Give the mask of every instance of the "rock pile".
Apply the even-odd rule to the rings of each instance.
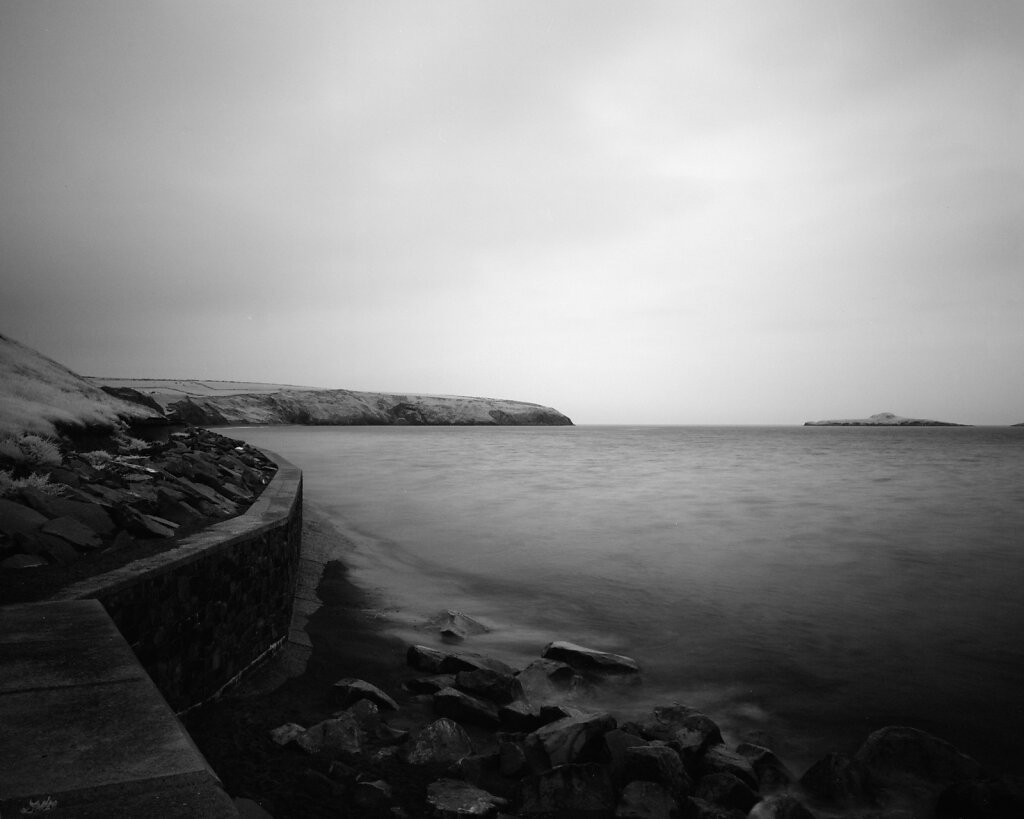
[[[20,582],[30,575],[45,574],[48,569],[75,566],[86,560],[96,561],[115,552],[128,552],[140,542],[168,541],[218,520],[237,516],[251,505],[276,472],[276,465],[250,445],[199,428],[171,433],[166,442],[147,443],[124,437],[110,441],[107,448],[84,452],[69,452],[29,467],[14,461],[0,462],[8,481],[8,494],[0,499],[0,584],[0,603],[31,599],[38,584]],[[18,588],[26,590],[19,599]]]
[[[470,652],[409,645],[406,664],[422,674],[406,680],[403,705],[367,681],[346,679],[335,684],[336,702],[347,706],[309,728],[288,724],[270,731],[274,742],[317,758],[309,774],[338,815],[364,816],[499,817],[586,817],[610,819],[799,819],[850,816],[896,819],[1024,816],[1024,782],[1010,778],[987,779],[978,764],[941,740],[913,728],[889,727],[872,734],[852,757],[829,753],[799,778],[768,748],[748,743],[728,746],[714,720],[697,710],[677,703],[654,708],[643,720],[620,723],[610,714],[555,703],[561,693],[590,691],[608,675],[637,674],[640,669],[632,659],[558,641],[547,646],[542,657],[519,671],[493,658]]]

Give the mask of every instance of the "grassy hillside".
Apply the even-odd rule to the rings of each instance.
[[[111,426],[120,419],[131,420],[155,417],[156,413],[143,407],[114,398],[64,366],[6,336],[0,335],[0,435],[16,435],[31,433],[49,436],[55,435],[60,427]]]

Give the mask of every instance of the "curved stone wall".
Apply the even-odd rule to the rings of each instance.
[[[302,472],[277,454],[263,450],[278,466],[278,472],[256,502],[242,515],[212,525],[186,538],[173,550],[129,564],[117,570],[88,579],[62,591],[54,600],[99,599],[172,709],[180,713],[207,701],[282,644],[289,632],[301,546],[302,508]]]

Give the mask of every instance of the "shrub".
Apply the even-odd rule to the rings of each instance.
[[[34,434],[24,434],[19,436],[7,435],[0,438],[0,458],[18,464],[23,464],[33,466],[59,466],[62,462],[62,456],[56,442]]]
[[[53,483],[48,475],[33,473],[21,478],[15,478],[12,472],[7,470],[0,470],[0,497],[10,497],[16,495],[20,490],[28,488],[37,490],[48,494],[57,496],[63,494],[65,489],[64,484]]]

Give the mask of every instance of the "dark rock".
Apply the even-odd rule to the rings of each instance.
[[[356,807],[369,812],[385,812],[393,803],[394,798],[392,788],[389,783],[383,780],[373,780],[356,782],[352,789],[352,800]]]
[[[526,697],[536,703],[551,702],[561,698],[567,693],[572,693],[582,686],[583,679],[569,664],[554,660],[540,659],[532,662],[516,675]]]
[[[627,752],[629,748],[646,745],[648,741],[636,734],[630,733],[620,727],[605,733],[603,737],[603,744],[604,748],[602,758],[609,766],[615,784],[620,787],[627,782],[626,769]]]
[[[312,754],[323,753],[333,756],[353,757],[362,754],[364,746],[365,735],[354,716],[344,713],[337,717],[323,721],[310,727],[304,732],[295,737],[295,742],[304,750]]]
[[[678,801],[663,785],[649,781],[632,781],[623,789],[615,813],[615,819],[678,819],[681,815]]]
[[[500,723],[506,730],[521,731],[533,731],[553,720],[545,720],[540,710],[523,701],[517,701],[499,708],[498,713]]]
[[[455,686],[455,675],[439,675],[428,677],[418,677],[403,683],[403,687],[412,694],[433,694],[443,689]]]
[[[527,769],[527,759],[522,743],[505,741],[499,743],[498,749],[499,759],[499,771],[502,776],[509,778],[516,778],[524,774]]]
[[[495,796],[488,792],[464,782],[452,779],[442,779],[428,785],[427,804],[433,809],[433,815],[439,819],[460,819],[464,817],[493,817],[497,815],[499,806],[505,805],[505,800]]]
[[[101,547],[103,542],[99,535],[92,529],[74,518],[64,516],[47,521],[40,529],[42,533],[59,537],[76,547],[85,550],[93,550]]]
[[[380,709],[375,702],[367,699],[362,699],[357,701],[345,710],[334,714],[334,716],[340,716],[343,714],[348,714],[352,716],[363,731],[369,734],[374,733],[381,724]]]
[[[1024,817],[1024,777],[1006,776],[988,780],[974,780],[953,784],[940,794],[936,806],[935,812],[937,819],[962,819],[966,817],[973,819],[1007,819],[1007,817]]]
[[[689,797],[684,800],[682,807],[682,813],[683,819],[746,819],[745,813],[720,806],[695,797]]]
[[[41,552],[50,562],[65,566],[69,565],[77,561],[82,557],[82,553],[70,543],[56,536],[39,533],[33,537],[33,541],[42,546]]]
[[[839,752],[831,752],[811,766],[799,780],[800,784],[809,795],[824,803],[844,806],[868,802],[869,797],[866,783],[867,773],[863,765],[849,756]]]
[[[579,761],[588,761],[585,756],[589,750],[597,756],[598,741],[608,732],[616,728],[616,720],[607,713],[585,714],[581,712],[541,727],[526,737],[526,745],[528,753],[539,753],[550,768]]]
[[[395,700],[375,685],[360,679],[352,678],[344,678],[333,684],[333,693],[335,702],[343,707],[349,706],[360,700],[368,700],[374,703],[380,708],[388,710],[397,710],[398,706]]]
[[[639,672],[639,666],[636,661],[631,658],[620,655],[599,651],[565,641],[556,641],[547,645],[542,653],[543,658],[561,661],[579,670],[594,671],[609,674],[633,674]]]
[[[473,695],[485,698],[498,704],[506,704],[522,697],[524,690],[515,676],[490,669],[477,669],[470,671],[461,671],[456,674],[455,684],[458,689]]]
[[[418,766],[447,766],[461,758],[473,754],[473,747],[470,739],[463,728],[451,719],[441,718],[422,729],[406,746],[405,759],[410,764]]]
[[[671,747],[654,745],[641,745],[628,748],[625,752],[625,780],[638,780],[656,782],[667,788],[678,800],[693,792],[693,784],[678,754]]]
[[[736,751],[749,760],[758,778],[759,790],[763,793],[768,793],[779,790],[783,790],[796,781],[796,777],[788,768],[769,748],[747,742],[737,746]]]
[[[0,561],[0,569],[18,571],[39,568],[49,565],[47,561],[43,557],[33,554],[26,554],[16,553]]]
[[[500,724],[496,707],[492,704],[471,696],[453,688],[445,688],[433,695],[433,708],[436,714],[454,719],[459,722],[489,728],[496,729]]]
[[[733,774],[729,773],[717,773],[703,776],[697,784],[695,795],[701,799],[729,808],[747,812],[758,802],[759,798],[755,791]]]
[[[789,794],[776,794],[768,797],[755,805],[748,814],[748,819],[815,819],[815,815],[795,797]]]
[[[648,739],[670,742],[681,755],[686,763],[693,763],[706,748],[723,742],[720,730],[714,721],[696,709],[678,704],[670,706],[661,706],[654,708],[651,717],[637,724],[637,730]]]
[[[411,645],[407,650],[406,656],[407,664],[416,669],[430,673],[438,674],[442,673],[442,665],[447,653],[429,647],[417,645]]]
[[[104,509],[96,504],[56,497],[35,489],[23,489],[21,495],[27,504],[49,518],[70,517],[87,526],[99,535],[108,535],[113,533],[116,527],[114,522]]]
[[[28,534],[38,530],[49,520],[46,516],[27,506],[4,498],[0,498],[0,532],[10,537],[20,534]]]
[[[616,806],[616,797],[608,771],[600,765],[592,763],[561,765],[543,773],[529,776],[520,781],[516,791],[516,800],[519,816],[529,816],[538,819],[558,819],[562,817],[605,819],[612,816]]]
[[[471,617],[455,610],[447,610],[428,620],[427,626],[440,632],[443,639],[453,642],[463,642],[467,637],[489,632],[486,627]]]
[[[756,791],[758,787],[757,775],[748,759],[736,752],[729,749],[724,745],[715,745],[705,751],[700,763],[700,770],[702,777],[710,774],[725,773],[734,775],[747,785],[750,789]]]
[[[286,723],[270,731],[269,734],[272,741],[279,745],[283,746],[295,741],[302,734],[306,732],[303,726],[293,723]]]
[[[949,743],[923,731],[908,727],[890,726],[872,733],[855,754],[855,758],[867,771],[870,781],[885,786],[901,785],[909,777],[931,784],[944,785],[977,778],[981,771],[981,766],[973,759],[961,753]]]
[[[489,670],[508,675],[515,675],[515,669],[500,660],[471,652],[451,652],[446,653],[441,665],[441,673],[457,673],[461,671]]]

